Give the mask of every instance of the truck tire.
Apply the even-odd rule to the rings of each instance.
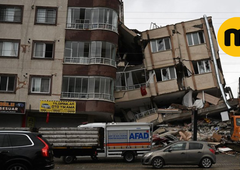
[[[62,159],[65,164],[68,164],[73,163],[76,158],[75,156],[63,156],[63,158]]]
[[[125,153],[124,154],[124,160],[129,163],[134,161],[135,160],[135,156],[134,152],[128,151]]]
[[[99,158],[95,155],[92,155],[91,158],[93,161],[97,161],[98,159]]]

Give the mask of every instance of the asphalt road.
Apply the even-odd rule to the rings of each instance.
[[[79,159],[73,163],[71,164],[64,164],[61,159],[55,158],[55,170],[135,170],[133,169],[140,170],[149,170],[154,169],[150,166],[143,166],[141,163],[141,159],[139,158],[134,161],[136,162],[130,163],[125,163],[123,159],[119,158],[100,158],[96,161],[92,161],[91,158],[85,158]],[[213,165],[210,169],[213,170],[240,170],[240,154],[238,154],[234,156],[220,153],[221,154],[217,154],[217,163]],[[193,165],[188,165],[178,166],[174,165],[176,166],[165,166],[161,169],[168,170],[187,170],[185,169],[192,170],[199,170],[203,169],[197,166]]]

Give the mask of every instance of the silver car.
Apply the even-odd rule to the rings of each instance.
[[[209,144],[207,142],[197,141],[181,141],[174,143],[158,150],[152,151],[144,154],[142,158],[142,164],[145,165],[151,165],[155,168],[162,168],[164,164],[165,165],[198,165],[203,168],[209,168],[214,164],[216,163],[215,147],[213,147]]]

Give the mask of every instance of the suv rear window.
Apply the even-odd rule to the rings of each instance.
[[[6,134],[0,134],[0,147],[6,147],[10,146],[8,141],[7,136]]]
[[[29,137],[28,137],[25,135],[12,134],[10,135],[9,135],[12,147],[13,146],[25,146],[34,144],[30,141]]]
[[[203,144],[199,143],[189,143],[189,150],[203,149],[201,148],[203,148]]]

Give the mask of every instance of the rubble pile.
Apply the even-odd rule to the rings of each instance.
[[[197,140],[202,141],[214,142],[217,144],[224,144],[230,140],[229,136],[230,136],[231,123],[230,121],[226,121],[222,122],[221,120],[217,120],[206,118],[202,120],[199,120],[197,123],[198,130],[197,131]],[[159,125],[159,128],[154,131],[153,136],[153,140],[154,144],[163,145],[165,145],[174,141],[181,140],[192,140],[192,123],[189,124],[179,125],[164,124],[166,125]],[[172,139],[168,139],[169,136],[173,136]]]

